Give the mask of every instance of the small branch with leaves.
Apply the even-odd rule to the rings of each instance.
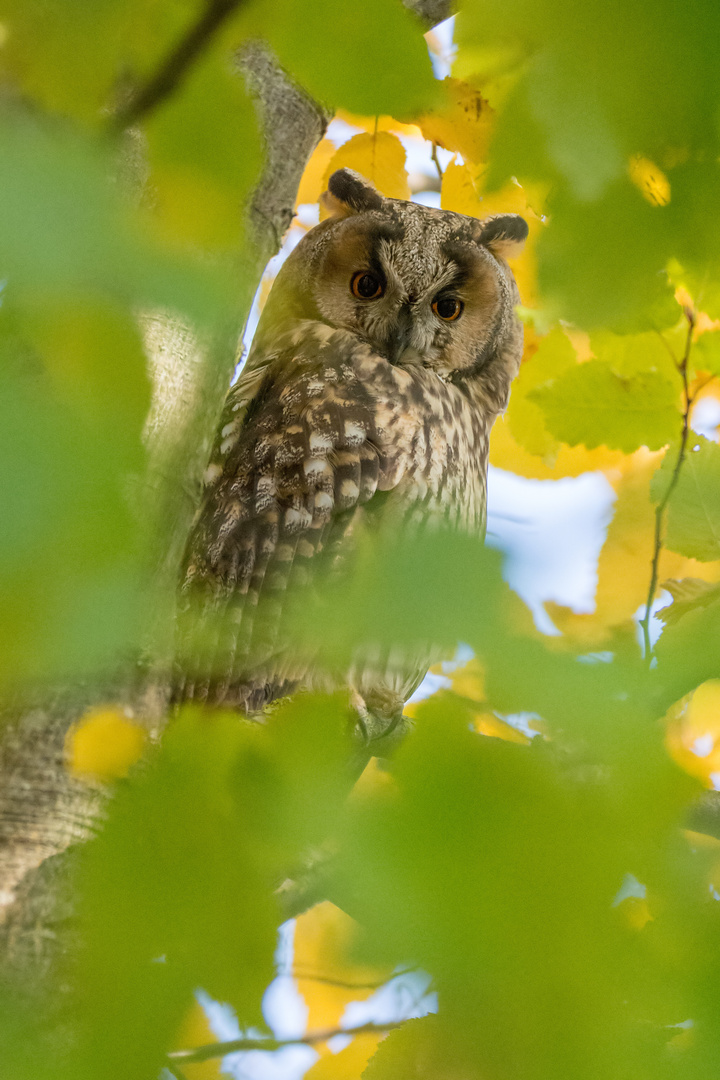
[[[199,13],[198,17],[159,63],[157,68],[144,85],[138,87],[112,116],[111,126],[114,131],[121,131],[142,119],[173,94],[197,59],[208,47],[225,22],[241,6],[242,0],[210,0]]]

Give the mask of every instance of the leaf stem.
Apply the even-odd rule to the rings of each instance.
[[[143,86],[138,87],[114,113],[110,125],[111,130],[116,133],[139,121],[165,100],[180,84],[191,66],[230,16],[240,7],[242,0],[208,0],[195,21],[161,61],[157,69]]]
[[[684,403],[681,435],[677,459],[666,491],[655,510],[654,544],[651,565],[651,574],[644,615],[640,623],[643,632],[644,654],[647,665],[651,663],[653,654],[650,636],[650,622],[652,611],[652,606],[657,588],[660,556],[663,547],[665,514],[669,501],[678,481],[686,453],[689,430],[689,421],[691,409],[698,391],[691,395],[689,391],[688,378],[688,367],[692,343],[692,336],[695,326],[695,312],[687,306],[684,311],[688,326],[684,351],[682,359],[678,362],[674,355],[672,356],[682,380]]]
[[[443,170],[440,164],[437,152],[437,144],[434,140],[432,143],[431,155],[430,155],[438,173],[440,183],[442,184],[444,175]]]
[[[208,1044],[195,1048],[170,1052],[166,1057],[169,1062],[197,1063],[224,1056],[233,1052],[257,1050],[274,1051],[288,1046],[309,1045],[325,1042],[338,1035],[353,1036],[367,1034],[384,1034],[401,1026],[406,1021],[399,1021],[380,1024],[368,1023],[356,1027],[327,1029],[311,1032],[306,1035],[288,1039],[258,1038],[244,1038]]]

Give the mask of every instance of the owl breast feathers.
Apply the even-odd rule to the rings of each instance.
[[[323,201],[330,215],[303,238],[282,267],[266,304],[245,369],[228,395],[199,510],[184,560],[179,619],[176,698],[235,706],[251,714],[301,685],[348,686],[357,709],[381,732],[397,721],[404,703],[422,679],[432,656],[381,652],[368,641],[345,673],[322,671],[283,635],[283,613],[288,592],[322,587],[352,551],[357,537],[389,523],[399,529],[435,520],[480,536],[484,528],[488,442],[494,418],[504,410],[522,352],[522,329],[514,314],[518,290],[505,258],[520,251],[528,226],[518,215],[500,215],[484,221],[382,196],[358,174],[344,168],[331,176]]]

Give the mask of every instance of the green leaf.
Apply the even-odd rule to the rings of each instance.
[[[239,72],[233,69],[224,55],[212,54],[195,66],[167,102],[151,115],[146,125],[148,152],[156,198],[156,210],[163,229],[167,229],[174,240],[222,250],[226,249],[234,255],[241,249],[244,223],[243,203],[257,179],[261,163],[261,150],[253,109],[244,89]]]
[[[235,280],[222,265],[212,265],[193,254],[177,252],[160,244],[155,223],[124,203],[109,181],[116,167],[105,146],[61,126],[42,125],[33,118],[11,118],[0,122],[4,153],[0,161],[0,272],[25,303],[75,300],[79,295],[92,301],[105,300],[164,307],[214,327],[227,321],[235,303]]]
[[[547,206],[550,223],[539,244],[539,277],[545,300],[553,303],[557,315],[585,327],[605,325],[624,331],[669,327],[678,317],[664,273],[669,259],[677,259],[695,284],[720,280],[718,262],[716,105],[717,65],[710,43],[720,32],[718,9],[702,2],[688,21],[670,0],[663,0],[650,12],[643,0],[609,5],[593,0],[579,11],[565,0],[551,6],[540,0],[513,0],[509,6],[496,0],[469,0],[458,23],[461,56],[466,49],[475,76],[493,81],[502,76],[513,89],[502,96],[487,179],[497,189],[511,176],[544,183],[551,191]],[[629,165],[635,155],[645,156],[657,170],[666,171],[670,192],[669,205],[658,206],[630,181]],[[717,288],[713,285],[710,306],[717,312]]]
[[[60,111],[86,122],[104,123],[108,116],[102,111],[112,104],[119,80],[130,73],[139,77],[155,67],[196,16],[196,7],[188,0],[170,0],[164,3],[151,0],[97,0],[92,5],[68,4],[63,0],[45,0],[37,4],[27,4],[19,0],[6,0],[3,6],[3,22],[8,38],[3,44],[4,65],[27,93],[50,111]]]
[[[340,5],[323,0],[302,7],[293,0],[275,0],[271,9],[257,2],[248,14],[248,31],[262,34],[271,44],[283,64],[314,97],[328,105],[341,106],[360,115],[390,114],[400,118],[416,116],[436,103],[438,93],[423,35],[423,28],[416,18],[392,0],[367,0],[363,4],[345,3]]]
[[[610,184],[602,198],[592,203],[585,203],[560,190],[547,201],[552,223],[539,240],[539,279],[542,293],[563,317],[586,328],[609,327],[621,333],[664,329],[677,324],[680,313],[664,269],[673,248],[668,207],[651,206],[628,180],[622,179]]]
[[[624,170],[624,157],[619,140],[604,112],[601,100],[587,80],[586,73],[552,52],[539,55],[528,80],[528,97],[531,111],[546,133],[547,154],[558,172],[567,178],[571,189],[580,201],[590,201],[599,197],[609,182],[621,176]]]
[[[366,929],[364,956],[419,965],[433,975],[441,1004],[439,1020],[417,1023],[395,1042],[409,1049],[408,1076],[434,1075],[433,1059],[474,1064],[478,1074],[503,1075],[504,1070],[537,1080],[563,1075],[611,1080],[621,1063],[633,1062],[632,1075],[652,1075],[663,1051],[663,1039],[651,1050],[639,1019],[657,1025],[665,1014],[683,1008],[688,986],[669,977],[673,964],[662,952],[672,939],[665,927],[651,939],[628,933],[612,903],[629,864],[640,874],[638,854],[647,844],[664,846],[673,834],[678,812],[692,790],[667,762],[654,724],[636,726],[637,748],[625,784],[588,782],[587,757],[575,769],[544,746],[521,747],[470,733],[465,712],[430,702],[419,716],[417,728],[397,753],[392,800],[356,807],[350,815],[337,883],[338,898]],[[683,913],[687,928],[699,919],[704,891],[697,869],[691,874],[693,899],[686,901]],[[383,1070],[383,1057],[397,1061],[389,1047],[366,1076],[398,1075],[397,1069]],[[655,812],[660,801],[664,814],[681,789],[682,797],[660,824]],[[702,954],[699,942],[687,951],[694,961]],[[459,1068],[447,1075],[476,1075],[474,1070]],[[654,873],[669,888],[657,860]],[[523,985],[523,1002],[518,1004],[517,987]],[[441,1053],[449,1038],[450,1058]]]
[[[236,772],[248,757],[264,760],[256,727],[229,714],[202,714],[194,710],[168,728],[158,757],[119,790],[102,833],[83,850],[77,877],[82,948],[71,977],[78,1041],[72,1058],[80,1075],[120,1078],[156,1075],[199,986],[233,1005],[243,1023],[261,1023],[261,996],[271,977],[278,916],[269,871],[272,861],[255,847],[256,817],[249,818]],[[266,768],[255,777],[256,790],[273,779]]]
[[[706,561],[720,559],[720,446],[700,436],[690,436],[677,483],[672,492],[668,506],[665,545],[671,550],[688,557]],[[667,455],[652,481],[651,494],[656,503],[663,497],[677,463],[677,451]]]
[[[706,371],[716,375],[720,375],[720,331],[703,333],[692,346],[691,355],[693,367],[702,371]]]
[[[387,502],[387,526],[370,535],[356,534],[357,545],[346,573],[324,582],[322,591],[297,590],[292,596],[288,620],[293,637],[302,649],[323,657],[322,664],[333,670],[339,665],[350,664],[356,647],[396,649],[408,656],[410,670],[427,664],[428,656],[452,655],[459,640],[471,641],[492,623],[500,598],[508,591],[500,576],[500,554],[485,547],[479,538],[441,527],[416,537],[395,527],[392,492]],[[373,664],[372,653],[366,663]]]
[[[531,453],[547,459],[553,457],[559,449],[559,442],[549,433],[541,407],[530,395],[538,387],[551,382],[576,365],[577,357],[574,347],[562,329],[557,327],[541,341],[536,353],[523,363],[513,387],[506,419],[517,442]]]
[[[127,313],[108,304],[51,306],[25,319],[12,302],[11,285],[0,312],[0,344],[4,362],[0,379],[0,485],[3,491],[5,525],[0,542],[0,591],[4,616],[0,626],[0,680],[57,677],[70,671],[88,671],[114,662],[118,650],[132,645],[140,611],[138,560],[141,552],[140,531],[128,497],[130,482],[145,465],[141,434],[149,396],[143,355],[134,321]]]
[[[590,449],[601,445],[631,453],[643,445],[657,450],[676,437],[681,421],[678,403],[678,391],[665,377],[650,370],[624,376],[618,375],[607,361],[595,360],[577,366],[563,374],[549,386],[540,387],[530,393],[530,398],[542,408],[548,430],[557,438],[571,445],[583,444]]]
[[[643,334],[619,335],[604,331],[598,331],[590,336],[590,345],[595,357],[607,363],[615,374],[621,378],[631,377],[643,373],[658,374],[671,383],[675,382],[680,391],[680,378],[677,367],[682,357],[682,350],[676,357],[675,352],[676,344],[674,340],[667,340],[673,336],[649,332]],[[683,346],[687,328],[683,327],[679,338]]]
[[[720,677],[720,603],[717,599],[705,606],[699,606],[685,613],[677,622],[665,627],[655,649],[658,662],[657,710],[659,715],[703,682]]]

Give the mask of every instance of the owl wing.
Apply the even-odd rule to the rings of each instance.
[[[256,363],[229,393],[213,458],[208,471],[208,487],[187,548],[181,592],[179,659],[181,678],[177,696],[237,705],[250,712],[294,689],[304,674],[302,661],[287,654],[281,636],[281,616],[287,592],[317,576],[320,553],[339,550],[365,504],[403,472],[394,458],[389,481],[376,422],[376,402],[352,362],[352,349],[368,350],[348,335],[317,324],[305,324],[264,364]]]

